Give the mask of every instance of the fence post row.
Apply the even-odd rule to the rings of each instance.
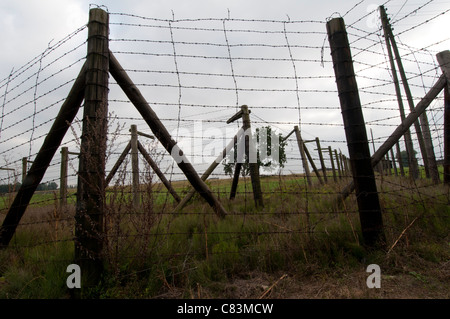
[[[385,40],[391,68],[398,103],[400,112],[401,119],[403,122],[406,118],[398,79],[391,46],[390,28],[387,19],[386,14],[383,7],[380,5],[380,12],[384,33]],[[404,135],[405,139],[405,146],[408,157],[410,178],[417,179],[419,176],[419,172],[417,160],[415,156],[414,149],[411,137],[411,134],[409,130],[407,130]]]
[[[308,185],[311,187],[312,186],[312,182],[309,169],[308,162],[305,150],[305,145],[302,139],[300,131],[298,126],[294,126],[294,130],[296,137],[301,157],[302,163],[306,177]]]
[[[420,147],[425,168],[427,178],[431,177],[434,183],[436,184],[440,183],[438,170],[430,131],[426,112],[423,112],[414,124]],[[385,30],[385,36],[389,36],[389,41],[386,41],[387,45],[391,44],[395,57],[409,106],[411,112],[414,108],[414,104],[411,92],[409,87],[408,82],[402,62],[393,32],[389,22],[387,16],[384,6],[380,6],[380,11],[383,27]]]
[[[385,242],[382,217],[373,168],[371,161],[367,135],[359,97],[357,85],[353,68],[351,52],[343,18],[336,18],[327,22],[327,30],[339,96],[350,158],[355,186],[361,226],[363,236],[365,244],[369,247],[383,246]]]

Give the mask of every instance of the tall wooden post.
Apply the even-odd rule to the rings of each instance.
[[[321,164],[321,168],[323,173],[324,182],[327,183],[328,181],[327,176],[327,172],[325,164],[321,147],[319,138],[317,136],[315,140],[316,141],[317,151],[318,149],[319,159]]]
[[[436,55],[438,62],[446,80],[446,84],[444,88],[444,184],[450,184],[450,51],[446,50],[441,52]]]
[[[334,152],[336,161],[336,164],[338,172],[339,179],[342,179],[343,175],[341,169],[341,167],[339,157],[337,150],[335,148]]]
[[[396,142],[395,147],[396,145],[397,159],[399,166],[401,176],[404,177],[405,175],[404,167],[403,166],[403,162],[401,156],[401,151],[400,147],[399,142]]]
[[[27,174],[28,168],[28,159],[27,157],[23,157],[22,160],[22,183],[23,183]]]
[[[431,177],[434,183],[439,183],[439,176],[430,132],[426,112],[423,112],[419,118],[414,124],[418,140],[424,163],[427,178]],[[395,57],[408,103],[411,112],[414,108],[414,104],[412,95],[409,87],[408,82],[399,52],[394,35],[393,34],[392,29],[388,20],[384,6],[380,6],[381,18],[384,20],[383,27],[385,27],[389,37]]]
[[[131,125],[131,140],[130,144],[131,148],[131,153],[132,175],[132,196],[133,206],[136,211],[139,207],[140,201],[139,166],[138,149],[138,142],[137,125]]]
[[[259,167],[257,161],[257,152],[252,137],[250,119],[248,107],[247,105],[241,105],[244,134],[245,150],[246,156],[249,162],[249,166],[254,199],[256,207],[264,207],[260,180]]]
[[[392,147],[390,150],[391,157],[390,155],[392,162],[392,166],[394,171],[394,175],[397,176],[398,176],[398,172],[396,163],[394,153]]]
[[[311,177],[307,159],[305,151],[304,143],[302,139],[300,131],[298,126],[294,126],[294,128],[298,145],[304,170],[308,185],[311,187],[312,185]]]
[[[82,289],[91,288],[98,284],[103,270],[102,250],[103,250],[105,190],[105,166],[107,127],[109,54],[108,43],[109,29],[108,25],[109,19],[108,13],[103,10],[96,8],[90,10],[89,15],[86,65],[87,63],[84,111],[79,163],[75,234],[75,262],[81,267],[81,281]]]
[[[389,30],[388,21],[384,10],[382,6],[380,6],[380,11],[383,27],[385,40],[390,62],[391,69],[395,87],[400,113],[401,119],[403,122],[406,118],[398,79],[392,51],[390,43],[391,43],[391,39],[389,34]],[[419,177],[419,172],[418,165],[411,137],[411,133],[408,129],[405,133],[405,145],[408,156],[410,175],[411,178],[416,179]]]
[[[339,96],[352,169],[360,218],[361,228],[365,244],[369,247],[373,247],[384,246],[385,240],[381,210],[374,173],[372,165],[365,123],[362,111],[353,66],[351,53],[343,18],[336,18],[327,22],[327,30]]]
[[[67,204],[67,186],[68,164],[68,147],[62,147],[61,150],[61,156],[60,177],[60,209],[64,209]]]
[[[330,161],[332,169],[333,176],[334,182],[337,182],[337,177],[335,167],[333,156],[333,152],[331,146],[329,146],[328,149],[330,157]]]

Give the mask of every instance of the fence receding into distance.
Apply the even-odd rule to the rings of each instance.
[[[364,240],[364,223],[376,207],[370,203],[369,214],[363,219],[360,196],[353,196],[365,187],[358,178],[368,178],[360,166],[357,144],[366,147],[365,168],[374,169],[372,181],[379,208],[380,217],[390,214],[406,219],[402,229],[378,224],[388,247],[393,247],[402,231],[414,221],[395,213],[401,207],[422,205],[425,216],[429,204],[446,204],[449,160],[446,114],[448,99],[448,54],[434,49],[450,42],[445,33],[437,40],[422,48],[413,47],[401,41],[441,17],[448,18],[448,10],[442,10],[419,24],[407,25],[408,20],[425,7],[426,3],[401,17],[389,19],[383,6],[351,21],[335,18],[327,21],[259,20],[231,18],[163,19],[91,9],[90,21],[19,68],[15,68],[0,81],[1,120],[0,125],[1,245],[21,249],[52,245],[75,245],[75,260],[97,272],[107,250],[112,265],[122,258],[133,260],[171,260],[177,257],[173,250],[161,251],[162,243],[183,236],[221,237],[214,246],[203,243],[199,251],[188,251],[190,255],[233,254],[236,248],[223,242],[247,236],[270,238],[266,247],[269,252],[285,250],[275,238],[328,233],[322,226],[342,216],[349,225],[348,232],[359,243],[361,226]],[[229,152],[242,135],[240,129],[251,129],[253,137],[268,127],[280,138],[286,154],[282,166],[235,165],[230,173],[216,157]],[[346,118],[339,66],[340,61],[353,68],[360,102],[362,125],[353,118]],[[177,223],[189,223],[188,216],[229,219],[242,224],[242,232],[221,230],[209,224],[202,230],[194,227],[185,233],[173,228]],[[329,48],[338,19],[348,39],[350,60],[337,61],[343,57]],[[297,219],[299,223],[290,227],[267,227],[274,215]],[[188,162],[176,163],[174,149],[181,149]],[[64,106],[73,111],[73,120],[59,115]],[[52,143],[49,132],[59,124],[53,132],[62,141]],[[360,216],[362,226],[354,225],[351,218]],[[382,196],[394,196],[397,201],[387,203]],[[369,28],[366,20],[375,16],[375,24]],[[247,217],[258,226],[246,228]],[[357,126],[364,131],[348,133]],[[346,132],[354,139],[351,145]]]

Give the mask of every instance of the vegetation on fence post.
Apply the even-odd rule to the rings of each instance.
[[[87,49],[87,57],[86,62],[87,66],[86,77],[85,100],[83,112],[83,123],[80,150],[76,212],[75,219],[75,261],[82,270],[81,275],[82,295],[97,285],[100,280],[103,269],[104,216],[105,196],[105,171],[107,128],[109,68],[109,16],[107,12],[101,9],[96,8],[90,10],[89,15]]]

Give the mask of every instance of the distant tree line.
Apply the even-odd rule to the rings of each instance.
[[[0,184],[0,194],[3,194],[11,192],[16,191],[20,188],[21,184],[21,183],[18,182],[14,184]],[[49,182],[47,183],[42,183],[38,185],[37,190],[38,191],[50,191],[58,189],[58,185],[54,182]]]

